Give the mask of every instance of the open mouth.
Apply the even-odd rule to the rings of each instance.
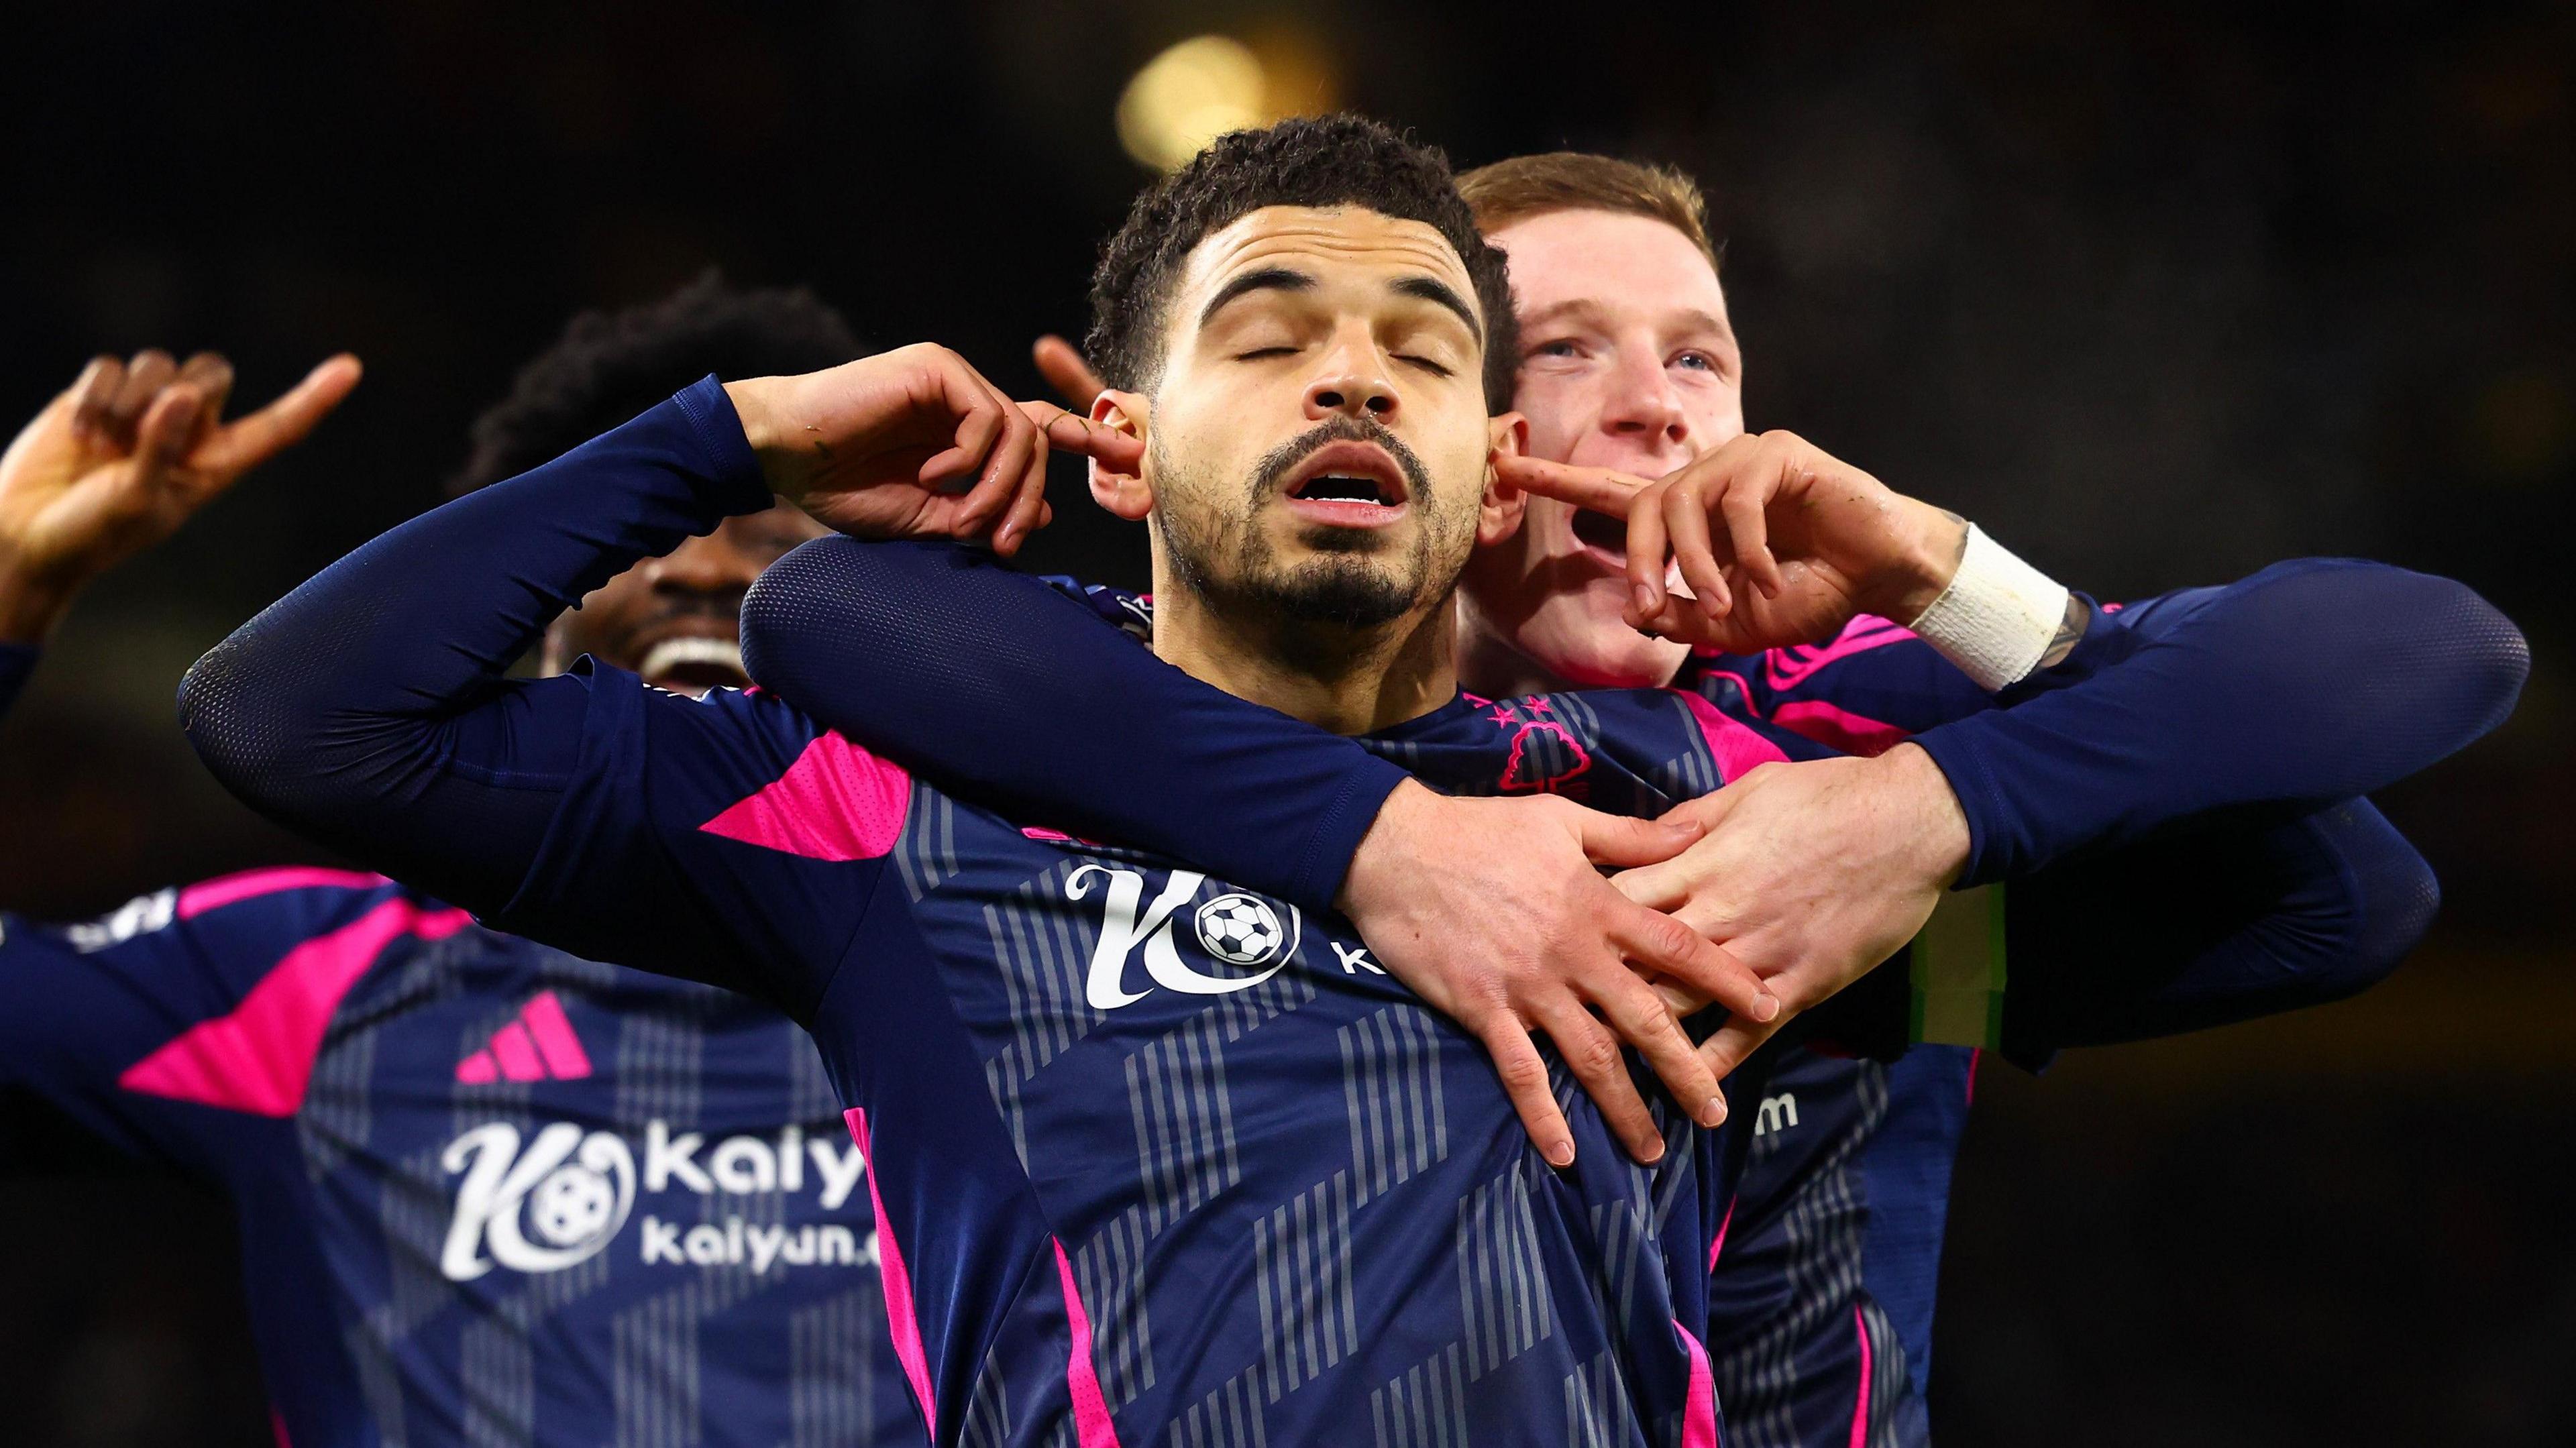
[[[1613,566],[1625,570],[1627,526],[1626,520],[1585,509],[1577,509],[1572,513],[1571,528],[1576,540],[1583,545],[1604,555]]]
[[[1291,487],[1290,496],[1313,501],[1359,502],[1380,506],[1391,506],[1400,500],[1390,494],[1389,490],[1374,479],[1343,475],[1324,475]]]
[[[739,646],[734,640],[688,635],[662,639],[649,648],[636,671],[649,684],[675,692],[700,695],[717,688],[740,688],[750,683]]]
[[[1322,446],[1297,466],[1285,481],[1284,490],[1294,509],[1314,520],[1340,526],[1376,526],[1395,520],[1409,501],[1409,490],[1401,470],[1384,448],[1366,442],[1340,441]]]

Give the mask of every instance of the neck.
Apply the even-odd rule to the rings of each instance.
[[[1628,650],[1621,663],[1606,664],[1591,677],[1577,677],[1549,666],[1520,647],[1514,639],[1511,621],[1494,618],[1480,609],[1473,589],[1462,589],[1459,595],[1456,654],[1458,675],[1465,686],[1486,697],[1499,698],[1591,688],[1653,688],[1670,686],[1689,656],[1688,647],[1659,640],[1647,648]]]
[[[1344,736],[1371,733],[1426,714],[1450,702],[1457,690],[1452,610],[1446,600],[1380,627],[1363,629],[1272,618],[1230,617],[1188,588],[1163,561],[1158,547],[1155,568],[1154,652],[1163,660],[1224,691]]]
[[[1532,694],[1559,692],[1571,687],[1570,683],[1514,646],[1509,640],[1491,629],[1479,627],[1462,613],[1459,625],[1457,651],[1461,678],[1481,696],[1499,699]]]

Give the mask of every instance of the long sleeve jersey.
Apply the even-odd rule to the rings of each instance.
[[[1985,872],[2014,872],[2047,840],[2060,863],[2042,888],[2020,892],[2007,930],[2015,972],[2001,1017],[2008,1054],[2037,1065],[2062,1046],[2156,1036],[2334,999],[2366,987],[2395,965],[2428,924],[2437,896],[2429,871],[2365,801],[2345,801],[2283,819],[2349,785],[2384,782],[2464,744],[2508,711],[2524,669],[2520,636],[2463,587],[2399,570],[2333,560],[2282,565],[2235,586],[2104,608],[2066,663],[1990,696],[1905,629],[1865,617],[1822,644],[1754,656],[1695,655],[1674,682],[1716,704],[1853,753],[1875,754],[1927,730],[1962,793]],[[1243,849],[1219,832],[1247,795],[1306,850],[1241,859],[1252,880],[1292,896],[1334,885],[1388,777],[1357,749],[1336,757],[1318,732],[1200,686],[1091,628],[1034,586],[959,553],[825,541],[786,565],[751,605],[746,640],[761,678],[871,744],[932,769],[982,758],[981,787],[1164,849]],[[1949,1181],[1973,1081],[1973,1051],[1925,1045],[1897,1064],[1807,1051],[1773,1053],[1733,1085],[1757,1110],[1750,1151],[1712,1255],[1710,1347],[1739,1443],[1923,1442],[1935,1288]],[[2016,771],[2013,751],[2045,748],[2045,731],[2018,730],[2000,745],[1958,721],[2061,691],[2052,730],[2099,719],[2113,740],[2084,762],[2071,807],[2050,812],[2052,770]],[[1886,970],[1828,1015],[1883,1045],[1905,1009],[1901,974]],[[1151,603],[1105,589],[1072,590],[1097,616],[1143,635]],[[2196,770],[2213,729],[2228,784],[2167,790],[2162,776]],[[2358,699],[2309,695],[2340,674],[2395,676]],[[2359,737],[2366,761],[2328,757]],[[2058,948],[2091,932],[2095,948]],[[2026,801],[2044,818],[2016,823]]]
[[[281,1442],[295,1446],[642,1443],[899,1445],[925,1442],[885,1329],[864,1167],[810,1040],[777,1013],[731,993],[592,962],[474,925],[465,912],[367,873],[291,866],[146,894],[101,919],[54,926],[0,913],[0,1171],[59,1169],[62,1122],[118,1154],[204,1182],[227,1197],[238,1225],[249,1319]],[[33,650],[0,651],[0,699],[12,664],[32,668]]]
[[[182,694],[190,734],[227,784],[276,816],[560,945],[759,992],[810,1027],[873,1169],[889,1316],[906,1377],[939,1441],[1144,1440],[1176,1425],[1194,1442],[1337,1433],[1510,1434],[1545,1410],[1607,1441],[1713,1441],[1717,1405],[1699,1332],[1725,1174],[1723,1141],[1667,1113],[1674,1147],[1652,1172],[1625,1166],[1595,1116],[1574,1103],[1582,1156],[1566,1175],[1537,1162],[1473,1042],[1383,977],[1343,921],[1231,884],[1193,862],[1088,841],[912,777],[775,698],[727,693],[685,702],[605,667],[534,683],[500,677],[549,614],[634,558],[768,501],[721,391],[710,382],[538,472],[440,509],[344,559],[202,660]],[[1463,699],[1364,744],[1447,788],[1497,791],[1538,778],[1605,808],[1653,812],[1769,759],[1814,757],[1821,745],[1669,691],[1489,703]]]

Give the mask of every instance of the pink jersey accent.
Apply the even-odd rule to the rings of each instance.
[[[549,989],[533,997],[521,1007],[515,1019],[495,1031],[487,1046],[471,1053],[458,1063],[454,1077],[461,1084],[487,1084],[503,1077],[513,1082],[582,1079],[592,1074],[592,1066],[555,993]]]
[[[1796,700],[1779,704],[1773,712],[1773,722],[1795,733],[1852,754],[1873,758],[1909,737],[1908,731],[1894,724],[1868,718],[1821,700]]]
[[[199,1023],[126,1069],[118,1080],[123,1089],[271,1117],[290,1117],[300,1108],[315,1057],[339,1001],[392,942],[407,934],[436,941],[472,924],[465,910],[424,910],[406,898],[386,900],[353,923],[294,947],[254,986],[230,1014]]]
[[[1802,646],[1767,651],[1763,656],[1765,676],[1775,689],[1787,689],[1837,660],[1859,653],[1917,638],[1916,634],[1886,619],[1866,614],[1855,616],[1834,639],[1821,646]]]
[[[1855,1306],[1854,1317],[1859,1349],[1859,1382],[1849,1441],[1850,1448],[1867,1448],[1870,1422],[1869,1414],[1873,1369],[1873,1351],[1862,1308]]]
[[[1552,716],[1550,703],[1543,696],[1492,704],[1486,717],[1498,727],[1514,731],[1499,786],[1504,793],[1555,792],[1590,769],[1592,762],[1591,754],[1566,725]],[[1551,736],[1571,755],[1561,773],[1539,774],[1528,763],[1528,749],[1534,736]]]
[[[271,1425],[275,1441],[279,1448],[293,1448],[283,1420],[282,1414],[272,1406]]]
[[[183,920],[248,899],[293,889],[320,888],[371,890],[392,883],[383,876],[367,873],[312,867],[285,867],[254,870],[212,879],[183,887],[178,898],[177,916]]]
[[[938,1419],[908,1272],[886,1212],[879,1187],[877,1164],[871,1149],[864,1110],[854,1106],[845,1111],[845,1120],[862,1157],[877,1227],[881,1284],[888,1312],[893,1349],[920,1406],[925,1422],[936,1428]]]
[[[1686,1346],[1690,1360],[1690,1370],[1683,1415],[1681,1441],[1682,1448],[1718,1448],[1719,1441],[1713,1375],[1706,1349],[1697,1337],[1676,1319],[1673,1324]]]
[[[1975,1097],[1977,1073],[1982,1060],[1982,1047],[1971,1047],[1971,1054],[1966,1073],[1965,1094],[1966,1104],[1972,1106]]]
[[[1787,756],[1778,746],[1696,693],[1674,690],[1685,703],[1699,725],[1717,763],[1721,783],[1730,783],[1764,762],[1787,762]]]
[[[1071,1338],[1067,1367],[1068,1394],[1075,1418],[1077,1448],[1119,1448],[1116,1430],[1097,1378],[1092,1352],[1093,1332],[1062,1242],[1052,1238],[1066,1308]]]
[[[900,834],[909,804],[910,777],[899,767],[874,756],[834,732],[817,736],[781,778],[728,808],[700,827],[704,832],[803,857],[831,861],[870,859],[886,855]]]
[[[529,1082],[545,1079],[546,1072],[533,1040],[522,1023],[513,1021],[498,1029],[493,1035],[490,1048],[502,1075],[512,1082]]]
[[[1727,1207],[1720,1224],[1710,1244],[1708,1255],[1708,1269],[1713,1272],[1719,1259],[1731,1222],[1733,1212],[1737,1204],[1735,1198],[1730,1197]]]
[[[575,1032],[557,995],[550,989],[531,998],[521,1009],[519,1016],[553,1077],[564,1080],[585,1078],[592,1074],[592,1065]]]

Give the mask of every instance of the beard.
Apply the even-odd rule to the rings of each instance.
[[[1472,544],[1472,515],[1451,526],[1438,512],[1428,471],[1413,451],[1380,423],[1344,415],[1335,417],[1266,454],[1253,470],[1239,509],[1224,506],[1216,479],[1176,470],[1157,433],[1150,445],[1164,503],[1152,517],[1179,580],[1222,612],[1358,631],[1395,623],[1423,603],[1438,562],[1450,564],[1437,589],[1444,595],[1454,584],[1467,547],[1441,547],[1463,531]],[[1335,441],[1364,441],[1383,447],[1405,474],[1417,522],[1409,546],[1392,543],[1375,529],[1310,526],[1304,540],[1317,556],[1287,562],[1255,520],[1283,476],[1315,450]]]

